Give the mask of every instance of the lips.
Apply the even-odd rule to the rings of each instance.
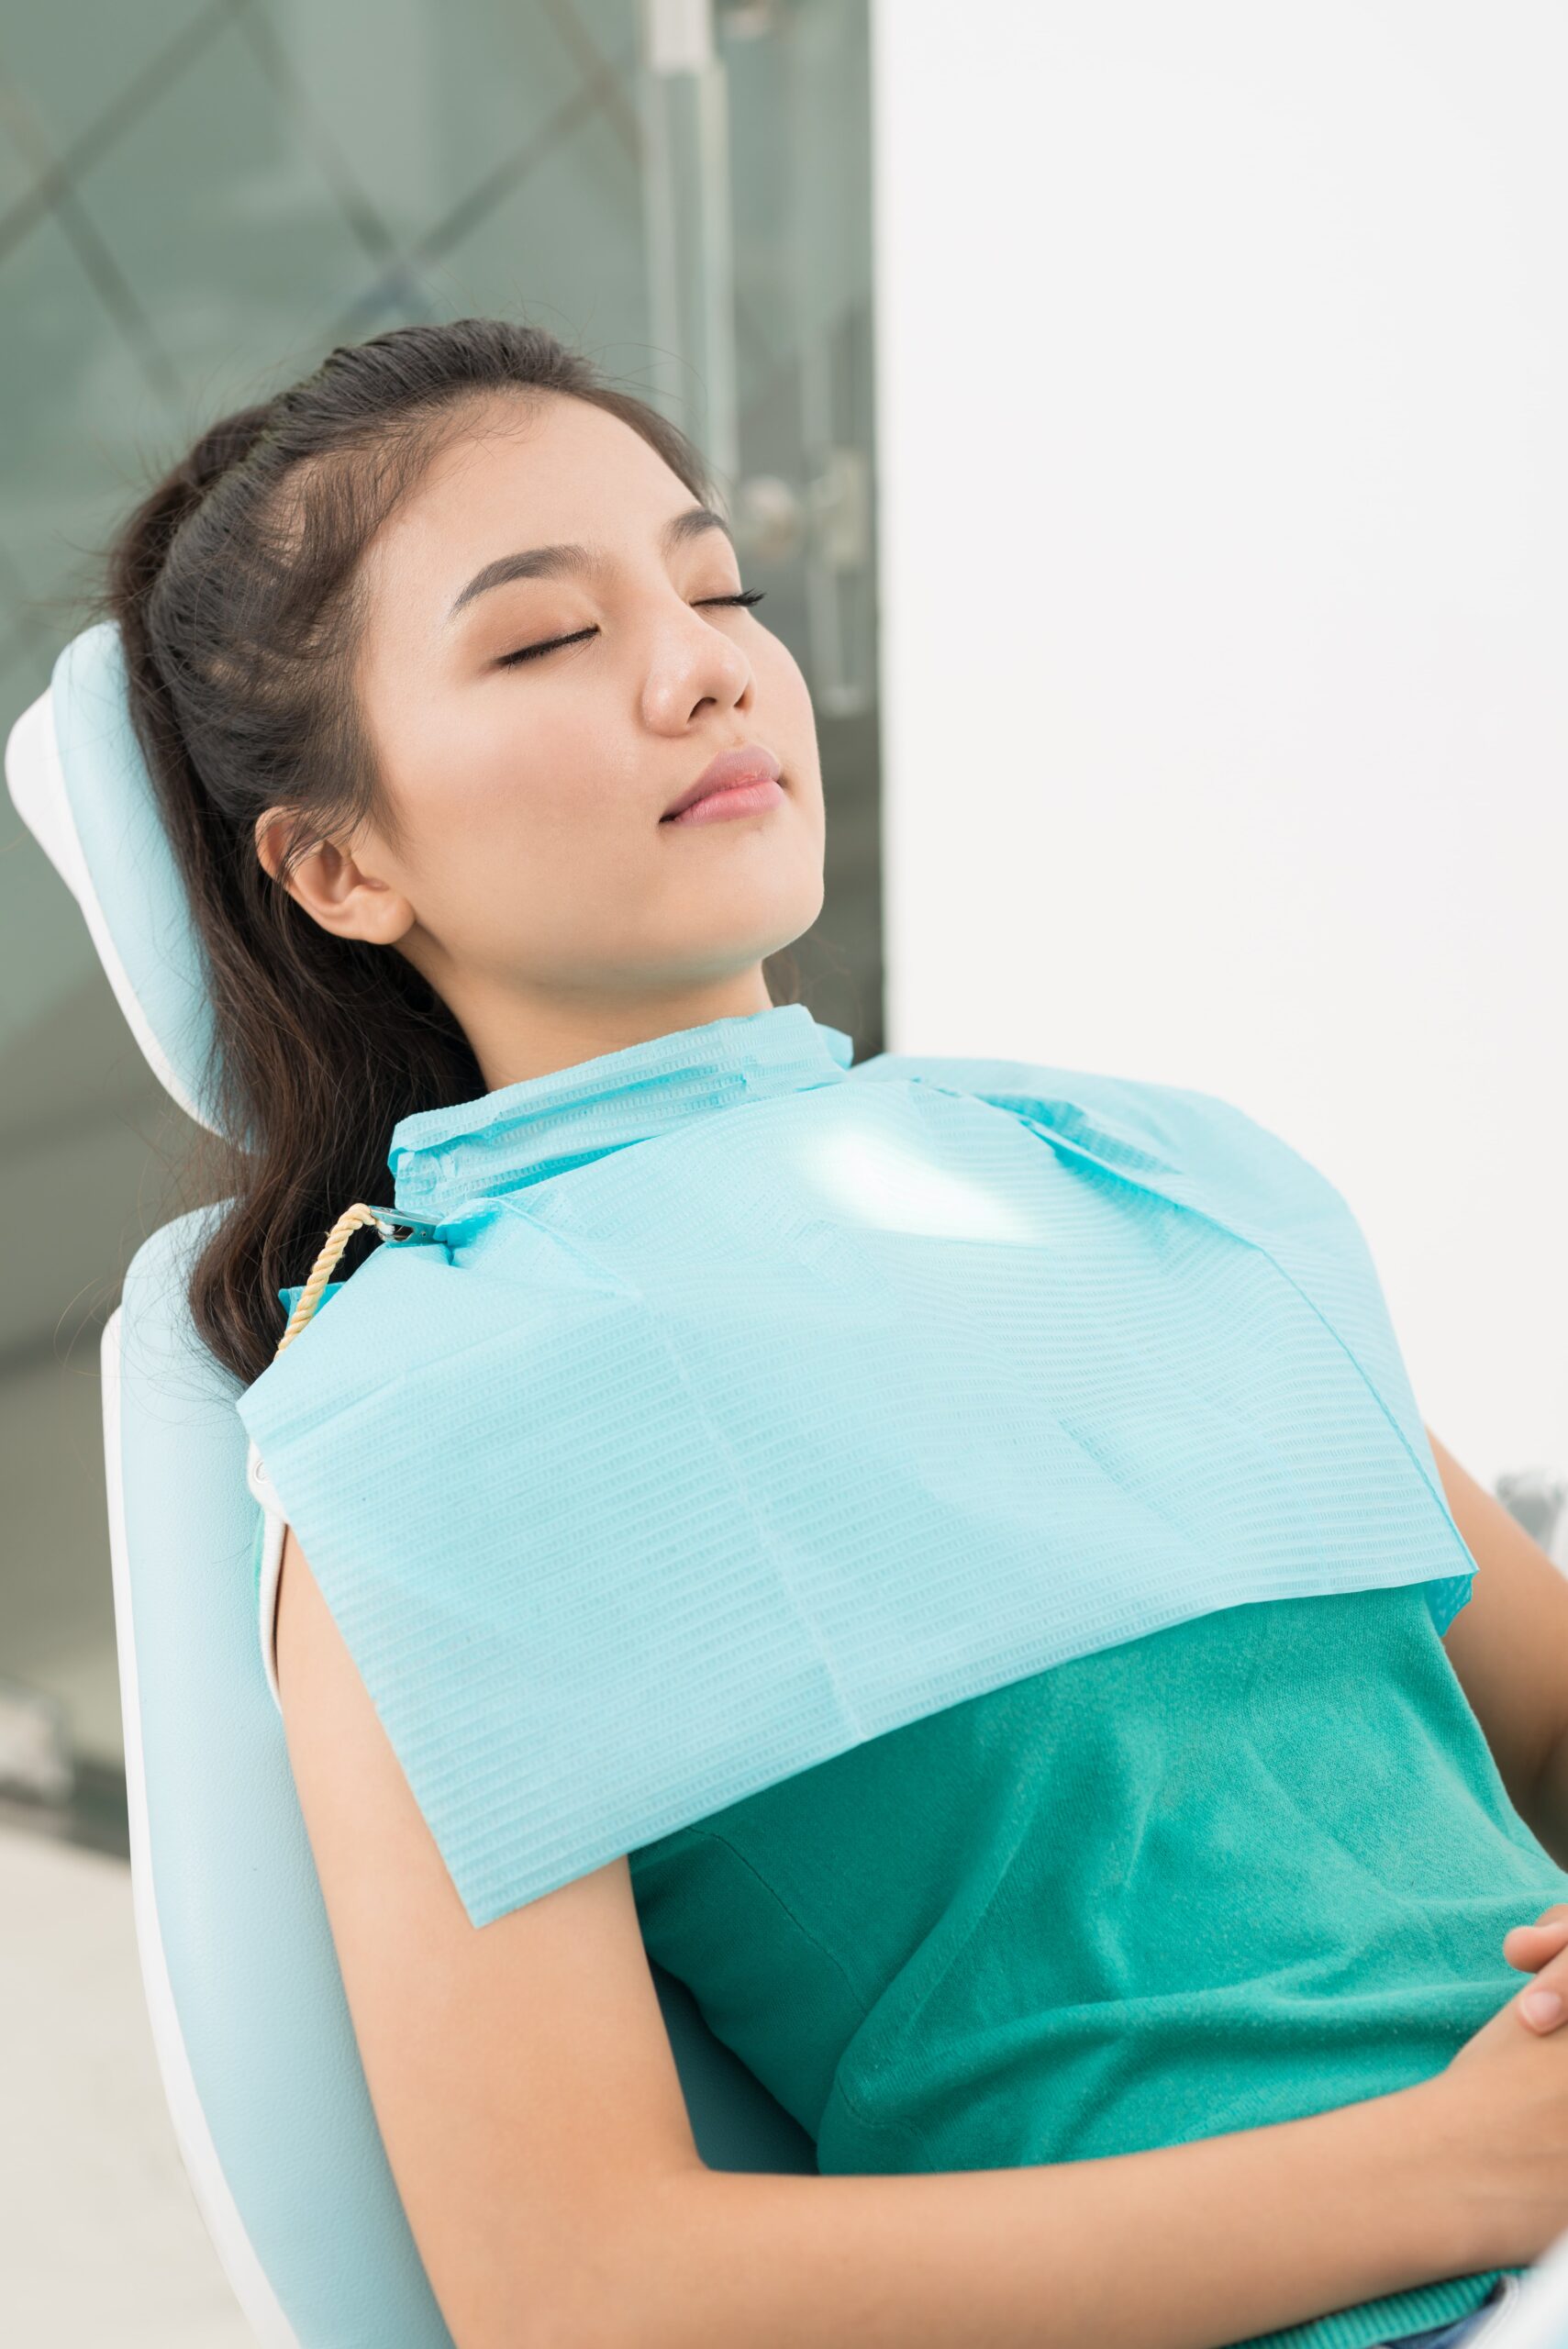
[[[661,820],[670,820],[704,797],[750,781],[765,780],[779,781],[781,772],[780,763],[772,752],[757,743],[751,743],[721,752],[669,807]]]

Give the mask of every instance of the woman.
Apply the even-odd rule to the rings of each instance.
[[[342,1631],[291,1528],[281,1560],[274,1653],[288,1747],[377,2118],[415,2237],[459,2349],[517,2343],[1119,2344],[1121,2349],[1328,2349],[1470,2341],[1509,2282],[1568,2222],[1568,2039],[1508,1994],[1507,1964],[1568,1987],[1568,1879],[1520,1812],[1568,1859],[1556,1767],[1568,1592],[1534,1545],[1443,1456],[1485,1570],[1443,1644],[1419,1582],[1207,1609],[929,1709],[510,1908],[476,1932]],[[668,423],[544,333],[472,319],[340,348],[311,379],[213,428],[124,525],[105,605],[123,633],[132,705],[210,960],[231,1127],[252,1144],[225,1172],[234,1204],[192,1275],[196,1324],[252,1398],[277,1375],[278,1309],[342,1207],[384,1197],[388,1153],[457,1168],[496,1103],[506,1135],[543,1120],[528,1176],[566,1204],[620,1079],[723,1065],[830,1090],[837,1033],[770,999],[762,966],[820,910],[824,814],[811,707],[796,663],[755,615],[695,451]],[[644,1953],[690,1982],[713,2024],[817,2136],[820,2178],[710,2173],[695,2153]],[[723,753],[730,801],[684,806]]]

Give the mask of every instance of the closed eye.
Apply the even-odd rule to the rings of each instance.
[[[537,658],[570,644],[584,640],[597,631],[587,629],[562,638],[523,648],[498,658],[493,666],[515,665]],[[766,591],[743,591],[735,594],[699,600],[703,603],[736,607],[749,607],[761,601]]]

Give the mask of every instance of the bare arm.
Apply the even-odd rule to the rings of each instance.
[[[340,1636],[291,1533],[284,1553],[276,1646],[289,1751],[377,2121],[415,2241],[458,2349],[1207,2349],[1440,2277],[1524,2261],[1568,2219],[1568,2032],[1543,2043],[1520,2025],[1511,2003],[1462,2053],[1471,2058],[1492,2033],[1497,2053],[1466,2069],[1467,2103],[1437,2081],[1307,2119],[1153,2151],[1064,2165],[909,2176],[790,2176],[708,2171],[695,2147],[622,1858],[476,1931],[471,1927]],[[1567,1935],[1539,1932],[1518,1964],[1550,1960],[1568,1980]],[[1492,2142],[1517,2134],[1522,2150],[1510,2171]]]
[[[1443,1635],[1443,1643],[1516,1809],[1559,1865],[1568,1865],[1568,1578],[1496,1497],[1479,1484],[1427,1429],[1452,1517],[1476,1566],[1469,1599]]]
[[[827,2178],[705,2173],[671,2182],[648,2215],[639,2253],[629,2244],[614,2319],[569,2316],[547,2341],[711,2349],[740,2340],[757,2349],[1211,2349],[1467,2268],[1419,2114],[1407,2091],[1303,2120],[1150,2152],[1034,2168]]]

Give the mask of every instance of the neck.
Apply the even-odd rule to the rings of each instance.
[[[701,981],[672,985],[537,993],[482,981],[442,992],[470,1041],[488,1092],[569,1067],[586,1060],[722,1018],[749,1016],[772,1007],[761,963]]]

